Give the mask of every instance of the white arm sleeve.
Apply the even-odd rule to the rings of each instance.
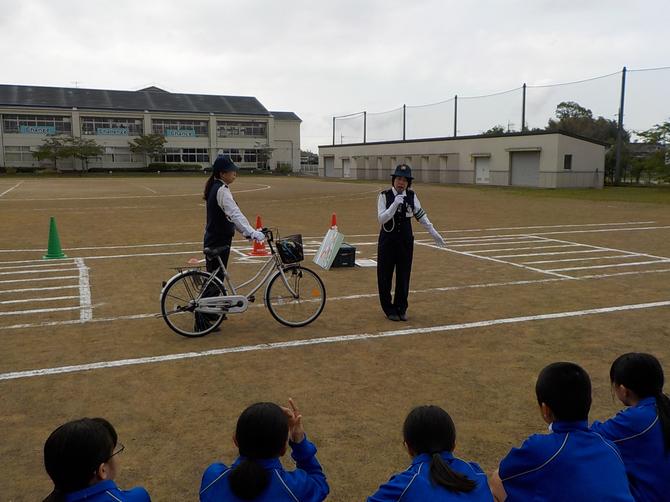
[[[417,220],[431,235],[434,230],[433,224],[430,221],[425,211],[421,206],[420,202],[415,192],[414,199],[414,215]]]
[[[236,229],[246,237],[248,237],[255,229],[252,227],[235,202],[228,186],[222,185],[217,192],[217,203],[223,210],[229,220],[235,225]]]
[[[392,204],[389,208],[386,208],[386,199],[384,194],[380,193],[378,197],[378,222],[382,225],[392,219],[398,207]]]

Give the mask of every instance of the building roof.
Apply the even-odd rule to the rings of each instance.
[[[277,120],[285,120],[289,121],[289,120],[302,122],[302,120],[293,112],[275,111],[271,111],[270,114]]]
[[[139,111],[191,113],[257,115],[269,116],[269,112],[255,97],[227,96],[173,93],[154,87],[132,91],[32,86],[10,85],[0,85],[0,106],[72,109],[71,108],[124,111],[130,110]]]

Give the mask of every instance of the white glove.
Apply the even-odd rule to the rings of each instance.
[[[405,198],[405,194],[397,194],[394,199],[393,203],[392,204],[396,207],[397,207],[403,203],[404,203]]]
[[[262,231],[254,230],[249,236],[249,238],[259,243],[264,241],[265,240],[265,236]]]
[[[433,228],[429,232],[432,237],[437,245],[441,247],[445,247],[446,243],[442,236]]]

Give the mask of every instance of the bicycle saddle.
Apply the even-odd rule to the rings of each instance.
[[[207,256],[212,258],[221,255],[230,249],[230,246],[226,245],[224,246],[212,248],[206,247],[203,249],[203,253]]]

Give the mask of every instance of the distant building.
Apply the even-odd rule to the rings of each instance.
[[[268,165],[272,170],[279,164],[290,164],[295,171],[300,170],[300,118],[293,112],[270,112],[254,97],[184,94],[173,93],[154,87],[133,91],[6,85],[0,85],[0,166],[23,168],[38,167],[32,153],[48,135],[60,134],[91,138],[104,147],[105,152],[102,158],[89,161],[89,167],[120,168],[140,168],[144,166],[144,159],[129,152],[129,141],[142,134],[163,134],[166,140],[165,153],[155,162],[178,163],[194,163],[209,166],[219,152],[227,153],[242,168],[262,168],[262,151],[272,151]],[[63,159],[58,166],[64,169],[76,168],[74,159]]]

